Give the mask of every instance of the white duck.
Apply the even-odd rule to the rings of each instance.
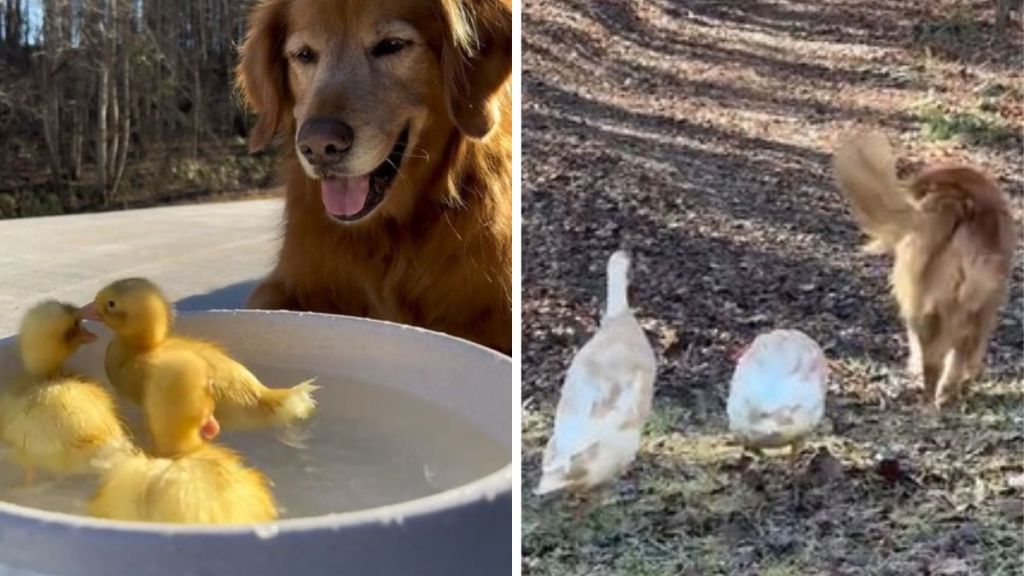
[[[554,430],[544,453],[542,477],[534,493],[539,495],[562,489],[581,491],[610,482],[634,460],[639,447],[642,430],[651,410],[654,381],[657,367],[654,353],[643,331],[628,305],[627,295],[630,260],[626,252],[618,251],[611,256],[608,263],[607,307],[598,331],[574,357],[564,382],[556,414]]]
[[[824,414],[828,374],[827,362],[823,352],[816,342],[804,333],[794,330],[776,330],[757,337],[740,358],[731,382],[727,406],[730,430],[743,445],[754,450],[790,446],[792,459],[798,455],[804,439],[820,421]]]

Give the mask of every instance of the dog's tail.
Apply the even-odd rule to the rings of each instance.
[[[895,167],[895,159],[888,141],[882,134],[872,132],[859,134],[845,141],[836,151],[833,160],[834,173],[840,189],[849,203],[854,217],[863,231],[871,238],[865,249],[871,252],[891,252],[904,236],[913,229],[916,212],[906,188],[898,179]]]
[[[834,165],[836,178],[860,226],[872,239],[866,248],[870,251],[894,252],[897,245],[906,238],[909,245],[897,255],[899,274],[906,274],[915,279],[920,277],[946,245],[953,245],[972,265],[990,268],[994,273],[970,273],[970,277],[1003,278],[1008,272],[1017,236],[1007,199],[996,183],[978,169],[962,164],[942,163],[928,166],[907,182],[902,182],[897,178],[893,156],[886,138],[876,132],[854,136],[835,152]],[[896,285],[915,286],[917,280],[905,282],[894,281]]]

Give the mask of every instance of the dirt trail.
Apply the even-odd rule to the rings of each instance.
[[[562,376],[575,349],[593,332],[602,302],[605,257],[620,244],[636,256],[632,299],[662,361],[655,418],[637,467],[582,528],[572,526],[572,507],[561,499],[543,503],[524,492],[524,569],[533,574],[1020,574],[1024,434],[1024,321],[1020,271],[989,356],[989,370],[962,411],[925,418],[915,406],[900,369],[906,353],[901,327],[886,285],[889,260],[857,252],[862,239],[829,177],[829,154],[838,137],[853,125],[879,126],[893,138],[906,167],[947,155],[969,160],[989,169],[1011,195],[1018,222],[1024,210],[1021,132],[1024,54],[1019,19],[1011,37],[995,38],[989,2],[843,0],[758,2],[526,0],[524,4],[524,282],[524,484],[532,488]],[[815,337],[837,363],[827,423],[815,443],[838,459],[838,469],[808,453],[795,473],[780,458],[746,462],[725,440],[724,408],[733,350],[763,330],[788,324]],[[877,459],[892,457],[907,471],[892,483],[875,471]],[[967,136],[944,140],[950,131]]]

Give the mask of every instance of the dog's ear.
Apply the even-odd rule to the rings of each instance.
[[[287,33],[286,14],[287,0],[264,0],[250,12],[246,38],[240,49],[239,60],[236,71],[236,83],[247,106],[258,115],[258,120],[250,135],[249,151],[256,151],[266,147],[280,128],[286,109],[289,94],[287,76],[287,64],[283,51]]]
[[[512,72],[512,13],[511,0],[440,0],[446,30],[442,56],[445,97],[450,115],[460,131],[470,138],[482,139],[488,135],[500,118],[500,90]]]

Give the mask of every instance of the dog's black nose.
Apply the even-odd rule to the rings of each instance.
[[[354,137],[353,128],[348,124],[335,118],[315,117],[304,122],[300,128],[295,142],[300,152],[310,164],[320,166],[335,163],[341,160],[352,145]]]

